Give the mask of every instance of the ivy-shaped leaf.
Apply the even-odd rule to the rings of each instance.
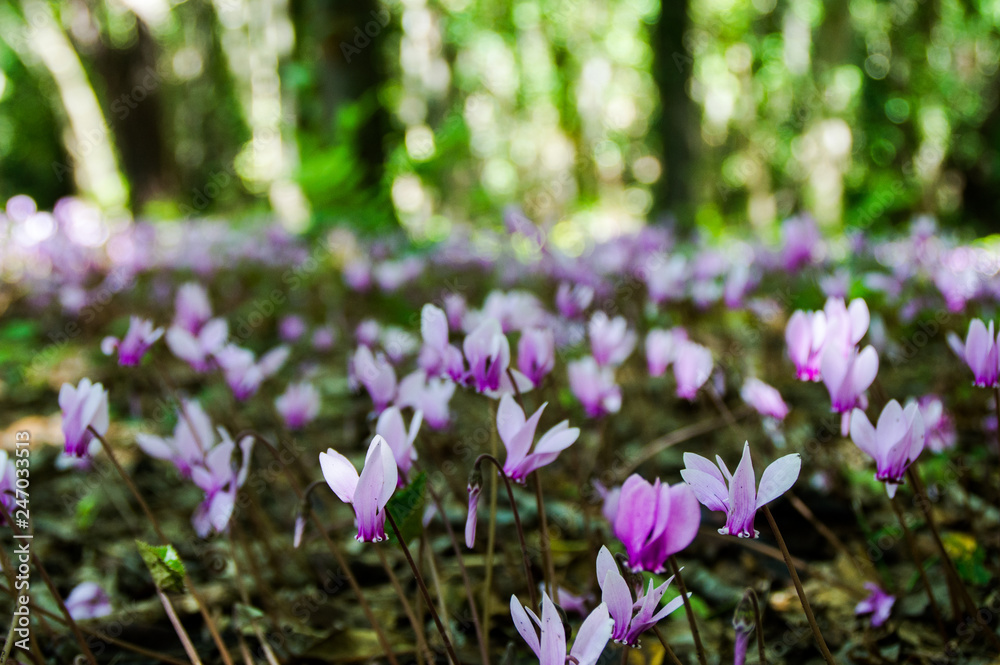
[[[413,478],[410,484],[395,493],[387,505],[387,509],[399,528],[404,539],[409,542],[418,537],[422,531],[422,519],[425,505],[426,475],[423,471]],[[387,531],[391,541],[396,542],[395,534],[387,524]]]
[[[180,593],[184,592],[184,567],[177,552],[172,545],[154,546],[136,539],[136,544],[143,561],[149,569],[157,587],[163,591]]]

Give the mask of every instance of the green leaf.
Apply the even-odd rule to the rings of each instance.
[[[154,546],[136,539],[136,544],[143,561],[149,569],[154,581],[158,588],[166,592],[174,592],[181,593],[185,590],[183,580],[185,574],[183,565],[177,552],[172,545]]]
[[[422,518],[425,504],[426,476],[425,472],[419,472],[407,486],[396,492],[390,500],[387,506],[387,510],[397,524],[404,539],[408,542],[419,536],[422,530]],[[389,539],[396,543],[395,533],[389,528]]]

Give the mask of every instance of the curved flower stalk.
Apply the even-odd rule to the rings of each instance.
[[[615,535],[624,545],[628,554],[628,565],[634,571],[663,572],[668,558],[690,545],[697,533],[701,520],[701,512],[697,496],[688,485],[680,483],[671,487],[656,479],[652,484],[634,473],[623,484],[617,498],[612,523]]]
[[[90,443],[95,436],[89,431],[91,427],[101,435],[105,435],[110,424],[109,415],[108,394],[101,383],[94,384],[87,378],[82,378],[76,387],[68,383],[63,384],[60,390],[58,401],[62,414],[62,428],[65,438],[65,454],[78,458],[86,456]]]
[[[688,452],[683,455],[685,467],[681,474],[701,503],[711,510],[724,512],[728,515],[726,525],[718,530],[720,534],[737,536],[743,538],[757,538],[760,534],[754,527],[754,521],[757,511],[789,490],[798,478],[802,466],[799,454],[791,454],[780,458],[768,466],[762,475],[758,491],[748,442],[745,442],[742,458],[735,472],[731,474],[721,457],[717,457],[718,466],[702,456]]]
[[[967,365],[973,373],[975,386],[982,387],[997,387],[1000,373],[1000,341],[995,334],[993,321],[989,322],[988,327],[981,319],[973,319],[970,323],[965,344],[953,333],[948,334],[947,339],[950,347]]]
[[[175,466],[182,477],[189,478],[195,466],[202,463],[209,448],[215,444],[215,432],[209,418],[196,400],[183,401],[178,414],[178,419],[172,437],[163,437],[142,433],[137,434],[136,439],[139,446],[144,452],[152,457],[170,462]]]
[[[536,428],[547,403],[543,404],[531,417],[526,419],[525,414],[510,394],[505,394],[501,399],[498,409],[496,422],[498,432],[507,452],[503,472],[513,481],[524,484],[527,476],[537,469],[554,462],[561,451],[573,444],[579,436],[579,428],[570,428],[566,419],[543,434],[531,453]]]
[[[761,415],[779,421],[784,420],[788,413],[789,409],[778,390],[756,378],[752,377],[746,380],[741,390],[741,398]]]
[[[284,393],[275,399],[275,406],[286,427],[291,430],[300,430],[316,418],[320,409],[320,396],[318,390],[310,383],[303,382],[289,385]]]
[[[205,498],[192,517],[192,524],[198,536],[204,538],[212,532],[225,532],[234,509],[237,491],[244,483],[247,477],[254,440],[253,436],[246,436],[238,443],[243,457],[241,464],[237,465],[233,457],[237,447],[226,430],[219,426],[218,431],[221,441],[208,450],[201,464],[192,469],[191,478],[195,485],[205,491]]]
[[[676,383],[676,393],[678,397],[689,400],[694,400],[696,393],[705,383],[711,375],[713,364],[711,352],[708,348],[692,342],[684,341],[678,349],[673,366]]]
[[[391,403],[396,395],[397,390],[395,370],[382,354],[373,354],[368,346],[360,345],[351,359],[351,376],[365,388],[373,402],[375,412],[380,413]]]
[[[595,665],[611,637],[614,623],[609,614],[608,608],[603,602],[591,612],[577,631],[577,638],[567,657],[565,631],[562,620],[555,605],[546,593],[542,595],[541,619],[529,608],[522,606],[515,596],[511,596],[511,615],[515,626],[521,636],[538,659],[540,665],[566,665],[567,661],[580,665]]]
[[[684,598],[680,596],[670,601],[657,611],[660,601],[674,578],[673,575],[657,588],[650,578],[647,591],[638,590],[638,598],[633,602],[630,586],[621,573],[613,556],[606,546],[602,546],[597,558],[597,579],[602,591],[602,600],[614,622],[611,639],[629,646],[638,646],[640,635],[657,624],[661,620],[683,606]]]
[[[428,378],[423,370],[418,370],[403,378],[399,383],[396,401],[396,405],[402,408],[408,407],[423,413],[423,419],[432,428],[438,430],[447,428],[450,422],[449,403],[456,389],[456,384],[448,379],[436,378]]]
[[[380,414],[376,426],[376,434],[384,438],[388,445],[396,462],[398,470],[397,486],[402,487],[406,485],[413,462],[417,460],[417,453],[413,443],[419,431],[423,418],[422,412],[418,410],[414,413],[408,430],[406,429],[400,409],[394,406],[388,408]]]
[[[891,400],[884,408],[874,428],[864,412],[855,408],[851,416],[851,436],[856,445],[875,460],[877,469],[875,478],[884,483],[889,497],[893,498],[899,485],[903,483],[906,470],[916,459],[923,449],[926,441],[926,432],[923,418],[917,403],[910,403],[905,409],[895,400]]]
[[[535,387],[539,386],[546,375],[555,367],[555,347],[554,334],[550,328],[530,328],[523,331],[518,342],[518,368]]]
[[[615,383],[613,371],[608,367],[600,367],[592,357],[588,356],[581,359],[570,362],[567,366],[568,377],[571,391],[581,403],[587,416],[597,418],[609,414],[617,413],[621,409],[622,397],[620,387]]]
[[[657,329],[649,330],[645,342],[645,349],[649,374],[653,377],[663,376],[666,370],[676,359],[681,345],[689,339],[686,330],[680,327],[676,327],[668,330]]]
[[[358,530],[356,539],[363,542],[378,542],[385,539],[385,508],[397,485],[398,475],[396,462],[388,444],[382,436],[376,435],[371,441],[360,476],[352,463],[344,456],[331,448],[318,456],[325,480],[335,494],[345,503],[352,505],[355,511]]]
[[[101,350],[106,355],[118,354],[118,362],[120,366],[136,366],[141,362],[142,358],[151,346],[163,335],[164,331],[163,327],[154,329],[153,321],[136,316],[131,316],[129,327],[124,338],[120,340],[112,336],[105,337],[101,343]]]
[[[633,351],[637,341],[637,336],[635,332],[628,329],[626,320],[621,315],[611,319],[602,310],[593,314],[588,325],[588,332],[592,354],[596,362],[602,367],[616,367],[622,364]]]
[[[465,370],[462,352],[455,346],[449,343],[449,326],[447,317],[444,311],[429,303],[423,306],[421,313],[421,333],[423,342],[418,359],[418,364],[426,373],[430,377],[448,376],[455,381],[461,380]]]

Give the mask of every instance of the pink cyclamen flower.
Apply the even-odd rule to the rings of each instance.
[[[449,344],[449,329],[447,317],[444,311],[431,304],[424,304],[421,314],[421,331],[423,342],[418,359],[418,364],[430,377],[447,376],[456,381],[461,379],[464,373],[464,364],[462,352],[454,345]]]
[[[17,499],[16,496],[16,471],[15,460],[9,457],[7,451],[0,450],[0,501],[9,514],[13,514]],[[4,518],[0,515],[0,524],[4,524]],[[75,456],[71,460],[80,461]]]
[[[179,287],[175,301],[175,315],[172,326],[186,331],[196,336],[205,324],[212,318],[212,309],[205,289],[197,283],[189,282]]]
[[[247,349],[239,347],[234,344],[229,344],[216,354],[216,359],[224,374],[227,383],[230,387],[236,399],[241,401],[247,399],[255,394],[264,379],[274,375],[286,361],[290,351],[288,347],[283,345],[277,347],[267,353],[257,362],[254,353]]]
[[[529,328],[522,332],[518,344],[518,368],[536,387],[540,385],[545,376],[552,370],[555,364],[555,345],[553,331],[548,328]]]
[[[377,343],[381,334],[381,327],[378,322],[372,319],[364,319],[357,327],[355,331],[355,338],[359,344],[370,348],[374,347]]]
[[[698,391],[710,377],[713,366],[712,356],[710,350],[703,346],[692,342],[683,342],[678,349],[673,366],[676,383],[676,393],[678,397],[693,401]]]
[[[352,505],[355,511],[358,531],[356,539],[363,542],[378,542],[385,539],[385,509],[397,485],[398,476],[397,465],[389,445],[382,436],[376,435],[370,444],[360,476],[352,463],[344,456],[331,448],[319,455],[320,463],[325,480],[336,495],[345,503]]]
[[[320,409],[320,396],[318,390],[310,383],[298,383],[289,385],[285,392],[275,400],[275,407],[288,429],[293,430],[299,430],[316,418]]]
[[[502,332],[499,321],[493,318],[486,318],[472,332],[467,335],[463,343],[464,354],[469,363],[469,377],[474,387],[481,392],[485,390],[497,390],[509,364],[510,356],[509,342]]]
[[[981,387],[997,387],[1000,374],[1000,356],[998,340],[994,333],[994,322],[990,320],[988,327],[981,319],[973,319],[970,323],[965,344],[953,333],[948,333],[948,343],[958,356],[964,360],[974,375],[974,385]]]
[[[773,418],[777,420],[783,420],[787,415],[789,410],[777,389],[756,378],[747,378],[741,390],[741,398],[763,416]]]
[[[367,391],[373,402],[375,412],[379,413],[392,401],[396,394],[396,375],[392,366],[381,353],[373,354],[369,347],[363,345],[358,347],[352,359],[352,375]]]
[[[572,285],[566,282],[562,282],[559,286],[556,295],[556,305],[561,314],[567,318],[574,318],[580,316],[589,307],[593,300],[594,296],[594,289],[588,285],[578,284]]]
[[[336,331],[330,324],[316,328],[313,332],[311,342],[314,349],[321,351],[325,351],[330,350],[334,346],[336,339]]]
[[[101,350],[107,356],[117,351],[119,366],[137,366],[148,349],[165,333],[163,328],[154,329],[152,321],[133,315],[130,319],[130,325],[124,338],[120,340],[112,336],[106,337],[101,343]]]
[[[409,407],[422,412],[424,420],[432,428],[438,430],[448,427],[450,420],[449,403],[456,389],[456,384],[451,380],[439,378],[428,378],[423,370],[418,370],[400,380],[396,400],[396,405],[402,408]]]
[[[568,363],[567,368],[569,382],[571,391],[581,403],[588,417],[601,417],[607,414],[617,413],[621,409],[622,397],[620,387],[615,383],[613,371],[608,367],[600,367],[592,357],[588,356],[581,359]]]
[[[842,298],[836,298],[830,297],[825,304],[824,311],[826,323],[826,329],[824,341],[824,354],[829,347],[834,346],[840,350],[845,355],[858,344],[867,331],[871,321],[870,313],[865,301],[861,298],[853,299],[848,307]]]
[[[869,596],[857,604],[855,608],[855,615],[871,614],[871,625],[876,628],[881,626],[888,620],[895,601],[895,597],[885,592],[881,587],[874,583],[870,582],[866,582],[863,586],[871,592]]]
[[[636,344],[637,338],[635,331],[628,330],[626,320],[620,316],[611,319],[602,311],[598,311],[592,316],[588,325],[588,333],[593,357],[600,366],[618,366],[631,354]]]
[[[294,315],[290,315],[282,318],[279,324],[279,336],[283,342],[294,342],[303,336],[306,331],[306,323],[301,317]]]
[[[539,661],[539,665],[565,665],[568,660],[578,665],[595,665],[611,636],[614,623],[609,614],[607,606],[603,603],[596,607],[584,621],[577,632],[577,637],[567,657],[565,631],[562,620],[555,605],[547,594],[543,594],[541,619],[529,608],[522,606],[515,596],[511,596],[510,606],[512,619],[517,630]]]
[[[517,382],[519,391],[524,392],[534,386],[519,370],[509,370],[510,358],[510,349],[509,342],[501,329],[500,323],[496,318],[487,317],[470,333],[466,337],[463,343],[464,353],[470,367],[466,375],[466,381],[478,391],[493,397],[514,391],[514,386],[507,371]]]
[[[731,474],[721,457],[717,457],[718,466],[702,456],[692,453],[685,453],[683,457],[686,468],[680,474],[691,487],[700,502],[712,511],[721,511],[727,514],[727,524],[718,530],[720,534],[742,537],[757,538],[760,533],[754,529],[754,520],[757,510],[776,499],[789,490],[798,478],[801,468],[801,460],[799,454],[791,454],[780,458],[768,466],[762,475],[758,491],[748,442],[746,442],[741,460],[735,472]]]
[[[204,372],[211,368],[215,355],[221,351],[225,345],[228,337],[228,325],[224,319],[216,318],[207,322],[196,332],[174,325],[167,330],[165,338],[168,347],[175,356],[189,364],[194,369],[199,372]]]
[[[785,336],[789,357],[795,365],[797,378],[806,381],[819,381],[821,377],[820,367],[824,342],[826,334],[826,316],[822,311],[812,312],[797,310],[790,318],[786,327]]]
[[[650,376],[655,377],[662,376],[677,357],[679,349],[683,342],[688,340],[687,332],[682,328],[676,327],[668,330],[656,329],[650,330],[646,337],[645,348],[648,368]]]
[[[503,471],[511,480],[523,484],[527,476],[535,470],[551,463],[557,458],[560,452],[574,443],[579,436],[579,428],[570,428],[566,419],[543,434],[531,453],[536,428],[547,403],[543,404],[531,417],[526,419],[525,414],[510,394],[505,394],[501,398],[497,413],[497,429],[507,451]]]
[[[147,454],[154,458],[171,462],[184,479],[190,477],[195,466],[202,464],[206,454],[215,443],[215,431],[209,418],[196,400],[182,402],[172,437],[163,437],[140,433],[136,437],[139,447]]]
[[[423,419],[422,411],[417,410],[414,414],[408,431],[399,408],[394,406],[386,409],[379,416],[376,427],[376,433],[385,439],[393,455],[399,471],[397,484],[402,488],[408,481],[408,476],[414,462],[417,458],[417,453],[413,443],[419,430]]]
[[[109,415],[108,394],[101,383],[94,384],[87,378],[83,378],[76,387],[68,383],[63,384],[60,390],[58,401],[62,414],[62,428],[65,438],[65,454],[80,458],[86,455],[90,443],[94,436],[88,427],[92,428],[101,435],[105,435],[109,426]]]
[[[623,484],[618,498],[613,523],[614,533],[624,545],[628,554],[629,566],[634,571],[662,572],[667,559],[688,546],[694,539],[701,521],[701,512],[697,497],[688,485],[681,483],[672,486],[662,483],[657,478],[652,484],[634,473]]]
[[[254,439],[250,436],[244,437],[238,445],[242,455],[242,463],[237,466],[234,457],[237,447],[226,430],[220,427],[217,431],[222,441],[213,446],[205,455],[203,462],[192,470],[191,478],[195,485],[204,491],[205,498],[192,516],[192,524],[198,537],[204,538],[213,532],[222,533],[227,529],[234,510],[237,492],[247,478]]]
[[[613,556],[606,546],[602,546],[597,558],[596,566],[598,583],[602,591],[602,600],[614,622],[611,638],[616,642],[632,646],[638,646],[640,635],[683,605],[685,599],[679,595],[657,611],[659,603],[675,576],[672,576],[656,588],[652,579],[649,580],[649,587],[644,595],[640,588],[638,600],[633,601],[630,586],[621,573]]]
[[[467,304],[464,297],[456,293],[449,293],[443,296],[444,311],[445,311],[450,329],[456,331],[462,330],[463,322],[467,309]]]
[[[890,498],[894,497],[898,485],[903,483],[904,476],[909,465],[918,457],[926,442],[924,420],[916,403],[910,403],[905,409],[895,400],[890,400],[884,408],[874,428],[862,410],[854,409],[851,416],[851,425],[850,432],[852,439],[859,448],[874,459],[876,463],[876,479],[885,483],[886,491]]]
[[[831,412],[846,414],[862,403],[862,395],[872,383],[877,375],[879,363],[877,352],[872,346],[868,346],[859,353],[856,347],[849,350],[845,357],[837,347],[831,346],[824,351],[822,363],[822,379],[829,392],[831,400]],[[844,436],[848,432],[843,431]]]
[[[97,584],[93,582],[83,582],[74,588],[65,599],[64,603],[71,617],[77,621],[99,618],[111,614],[112,606],[108,594]]]
[[[470,550],[474,547],[478,517],[478,505],[483,481],[481,469],[476,465],[472,472],[467,486],[468,500],[468,507],[466,524],[465,529],[465,543]]]
[[[944,409],[942,400],[937,395],[930,394],[920,397],[917,401],[924,423],[927,436],[926,447],[933,452],[938,453],[955,445],[957,440],[957,436],[953,419]]]

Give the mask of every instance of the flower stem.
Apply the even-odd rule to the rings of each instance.
[[[621,665],[627,665],[630,648],[629,644],[623,644],[621,651]]]
[[[761,665],[767,665],[766,653],[762,621],[758,599],[756,593],[750,588],[749,595],[753,609],[757,636],[759,663]]]
[[[202,665],[200,658],[186,631],[180,621],[169,599],[161,589],[157,587],[156,592],[173,627],[192,665]]]
[[[787,568],[791,576],[808,621],[813,632],[818,648],[829,665],[837,665],[823,637],[792,561],[789,551],[768,506],[764,505],[762,509],[767,519],[781,551]]]
[[[688,620],[691,630],[699,661],[703,665],[707,665],[707,660],[701,640],[695,616],[689,600],[687,590],[681,574],[681,570],[676,560],[676,556],[670,555],[669,561],[682,598]]]
[[[682,665],[678,658],[662,635],[658,627],[654,625],[652,629],[664,649],[665,652],[673,665]]]
[[[453,665],[461,665],[449,638],[430,596],[424,580],[411,555],[409,549],[403,536],[390,512],[386,510],[385,515],[395,534],[398,542],[413,573],[416,581],[443,641]]]
[[[483,621],[483,639],[487,653],[489,649],[491,616],[492,590],[496,529],[497,504],[498,498],[498,480],[494,477],[489,480],[489,521],[487,535],[487,547],[485,557],[484,585],[482,593]],[[495,458],[498,453],[499,444],[496,426],[490,428],[490,454]],[[496,404],[491,403],[491,423],[496,423],[497,409]]]
[[[970,618],[978,617],[978,608],[961,578],[955,565],[943,542],[921,479],[913,464],[907,470],[907,474],[917,495],[919,505],[932,532],[935,543],[945,564],[946,571],[950,574],[962,598]],[[1000,650],[1000,639],[990,626],[984,631],[996,649]]]
[[[103,436],[91,427],[87,428],[100,440],[103,449],[130,491],[140,505],[143,512],[164,546],[170,542],[167,538],[158,520],[142,496],[131,478],[118,461],[111,447]],[[219,651],[225,665],[233,665],[232,659],[214,621],[208,611],[200,595],[195,588],[189,574],[184,570],[184,584],[195,601],[215,644]]]
[[[407,618],[414,630],[418,649],[423,652],[423,655],[429,665],[434,663],[434,656],[428,646],[422,625],[418,621],[415,615],[412,607],[399,581],[392,569],[381,547],[374,548],[395,592],[401,603],[405,614]]]
[[[558,604],[558,586],[556,582],[554,564],[552,559],[551,544],[549,536],[547,516],[538,471],[536,470],[532,474],[540,523],[540,542],[543,558],[545,574],[545,582],[548,595],[552,598],[554,603]]]
[[[432,484],[428,482],[426,486],[436,506],[451,542],[466,592],[469,605],[470,613],[480,650],[481,662],[485,665],[490,665],[489,654],[483,636],[483,630],[480,623],[471,583],[464,563],[463,556],[453,529],[444,510],[443,504]]]
[[[533,610],[538,607],[537,593],[531,572],[531,566],[523,530],[510,482],[500,463],[494,456],[483,453],[474,461],[474,466],[478,466],[484,461],[489,461],[497,468],[499,476],[505,484],[510,502],[521,549],[523,562],[530,600]]]
[[[314,526],[321,535],[327,546],[347,580],[366,618],[374,631],[382,649],[391,665],[399,665],[391,646],[380,624],[374,615],[367,601],[361,588],[351,570],[347,561],[327,532],[318,516],[310,510],[310,516]],[[254,430],[243,430],[233,439],[238,441],[246,435],[252,436],[268,450],[285,471],[290,484],[300,503],[307,501],[312,489],[326,483],[323,481],[314,481],[304,491],[298,480],[282,459],[280,453],[275,446],[258,432]]]
[[[911,556],[916,566],[920,579],[925,590],[939,631],[946,642],[948,638],[947,631],[937,602],[932,592],[931,586],[925,572],[923,560],[918,551],[913,535],[906,522],[905,517],[895,497],[889,500],[903,531]]]
[[[76,640],[90,665],[96,665],[96,660],[76,622],[70,614],[63,599],[37,554],[32,549],[31,559],[41,575],[45,584],[56,603],[67,624],[71,629]],[[0,501],[0,512],[6,524],[10,526],[15,535],[25,535],[15,523],[5,506]],[[14,598],[12,589],[12,600]],[[18,603],[15,598],[15,605]]]

